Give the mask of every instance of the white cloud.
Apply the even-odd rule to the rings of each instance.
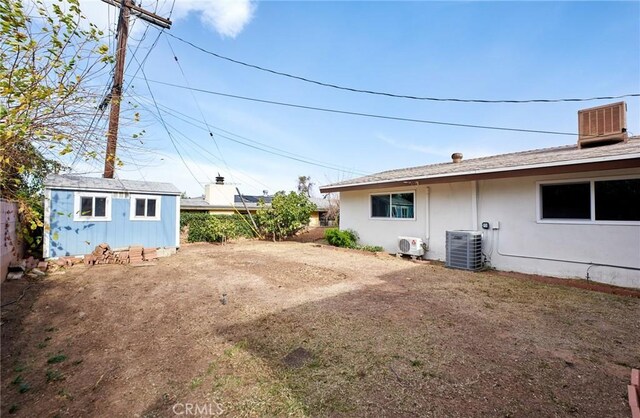
[[[252,0],[215,0],[211,1],[197,0],[176,0],[171,19],[175,25],[184,20],[191,14],[196,14],[204,26],[215,31],[224,37],[236,38],[246,26],[253,18],[256,6]],[[117,8],[99,0],[81,0],[81,10],[88,20],[104,30],[109,28],[114,30],[117,20]],[[168,17],[173,1],[168,0],[156,11],[155,1],[145,1],[142,5],[145,9],[156,12],[159,16]],[[139,22],[133,25],[132,35],[138,35],[142,33],[147,23]]]
[[[216,0],[212,1],[192,0],[176,0],[174,15],[175,21],[184,18],[189,14],[194,13],[199,14],[200,21],[206,26],[213,29],[221,35],[226,37],[235,38],[245,27],[252,20],[255,9],[255,4],[249,0]]]

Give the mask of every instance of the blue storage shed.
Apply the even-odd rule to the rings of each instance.
[[[51,175],[45,179],[45,231],[43,241],[43,254],[45,258],[91,254],[97,244],[108,243],[113,250],[132,246],[179,248],[180,200],[181,193],[174,185],[167,183],[86,177],[67,175]]]

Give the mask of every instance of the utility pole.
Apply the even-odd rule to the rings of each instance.
[[[129,0],[101,0],[104,2],[120,8],[117,32],[117,47],[115,55],[116,60],[114,70],[113,83],[111,93],[111,102],[104,171],[103,178],[114,178],[114,169],[116,158],[116,151],[120,111],[120,105],[122,97],[122,91],[124,76],[125,59],[129,27],[129,17],[132,14],[148,22],[158,26],[164,29],[169,29],[172,22],[140,7],[136,5]]]

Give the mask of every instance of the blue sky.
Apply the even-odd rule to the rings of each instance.
[[[420,96],[486,99],[548,99],[619,95],[640,92],[640,2],[381,2],[373,1],[311,2],[304,1],[218,2],[216,8],[205,2],[178,0],[170,33],[219,54],[272,69],[342,86]],[[201,194],[205,184],[219,172],[247,194],[295,189],[297,175],[310,175],[315,184],[325,184],[383,170],[448,161],[452,152],[462,152],[466,158],[575,143],[576,136],[524,133],[454,127],[375,119],[290,108],[228,98],[162,85],[158,81],[236,95],[341,110],[447,122],[576,133],[578,110],[607,103],[603,101],[531,104],[483,104],[428,102],[344,92],[266,73],[211,57],[163,33],[143,66],[153,95],[171,129],[182,159],[177,154],[163,126],[155,117],[156,111],[140,71],[133,80],[138,65],[132,54],[147,24],[134,23],[127,75],[133,86],[127,90],[128,100],[140,103],[141,123],[122,126],[123,144],[134,142],[130,135],[145,128],[142,150],[124,150],[119,154],[126,166],[117,171],[120,178],[170,181],[193,197]],[[342,167],[337,171],[288,159],[238,144],[221,135],[247,142],[247,138],[325,165]],[[629,131],[640,135],[640,98],[627,98]],[[113,7],[96,2],[84,2],[89,17],[113,22]],[[158,35],[158,29],[150,28],[134,56],[141,61]],[[169,4],[160,4],[160,14],[166,15]],[[172,47],[185,75],[173,58]],[[145,7],[153,9],[156,2],[146,2]],[[215,141],[209,136],[205,123],[214,134]],[[196,120],[175,114],[176,110]]]

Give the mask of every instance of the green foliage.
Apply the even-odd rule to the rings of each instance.
[[[94,25],[86,23],[80,11],[78,0],[63,0],[52,2],[41,0],[0,0],[0,192],[5,199],[18,201],[21,223],[20,234],[34,250],[40,245],[42,233],[42,183],[47,174],[59,171],[63,166],[61,157],[80,148],[81,140],[85,150],[91,151],[91,139],[101,141],[100,132],[89,138],[90,117],[95,111],[95,95],[84,88],[86,80],[113,62],[101,40],[102,34]]]
[[[337,228],[331,228],[326,230],[324,236],[328,243],[334,246],[346,248],[355,248],[359,237],[355,231],[349,229],[345,230],[341,230]]]
[[[312,203],[306,195],[302,193],[291,192],[287,195],[283,190],[275,194],[270,205],[266,204],[262,199],[259,203],[259,208],[256,214],[255,219],[261,234],[272,237],[274,241],[279,240],[293,235],[308,225],[310,221],[311,213],[317,209],[316,205]]]
[[[356,249],[371,252],[380,252],[384,251],[384,248],[380,246],[374,246],[366,245],[362,246],[357,244],[359,237],[357,232],[351,229],[343,230],[336,228],[325,229],[324,237],[330,245],[346,248]]]
[[[47,361],[48,364],[53,364],[62,362],[66,360],[67,358],[67,356],[63,354],[58,354],[60,355],[57,355],[50,357]]]
[[[247,216],[238,214],[226,215],[213,215],[208,213],[196,212],[185,212],[181,213],[180,222],[181,228],[188,227],[188,236],[187,240],[190,242],[224,242],[228,240],[243,237],[251,238],[255,237],[255,233],[251,227],[250,221]]]

